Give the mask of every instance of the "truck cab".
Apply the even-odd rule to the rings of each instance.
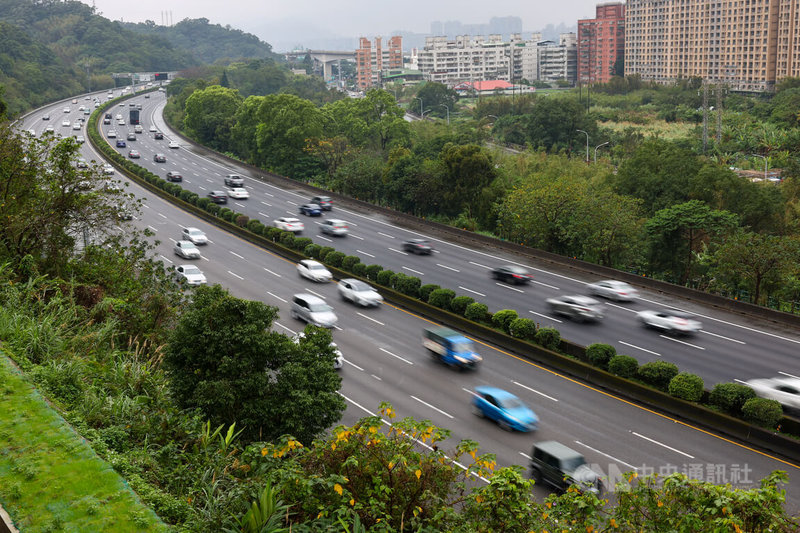
[[[462,368],[475,369],[482,360],[481,356],[475,352],[474,345],[472,341],[456,331],[441,327],[425,329],[423,333],[423,346],[428,349],[433,357],[448,365]]]

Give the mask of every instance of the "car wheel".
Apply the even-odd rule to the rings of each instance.
[[[473,404],[471,409],[473,414],[478,417],[480,418],[484,418],[485,416],[483,412],[480,408]]]
[[[511,426],[506,420],[502,419],[498,419],[498,424],[500,428],[506,431],[510,432],[512,431],[512,427]]]
[[[296,311],[292,310],[290,313],[291,317],[294,319],[299,319],[299,317]]]
[[[531,467],[530,477],[536,484],[540,484],[542,480],[542,474],[540,469],[535,467]]]

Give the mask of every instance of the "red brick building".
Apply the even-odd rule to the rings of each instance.
[[[577,39],[578,68],[577,79],[579,83],[607,82],[616,74],[622,75],[623,69],[625,42],[625,4],[621,2],[609,2],[596,5],[596,18],[579,20]]]
[[[402,69],[403,65],[402,46],[402,36],[393,36],[386,42],[387,48],[382,48],[382,38],[377,36],[372,44],[369,39],[362,37],[359,43],[359,47],[355,52],[357,83],[361,90],[381,85],[381,72],[393,69]]]

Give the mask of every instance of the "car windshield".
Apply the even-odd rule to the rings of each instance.
[[[351,283],[352,287],[353,290],[359,292],[371,292],[374,290],[372,287],[365,283],[358,281],[356,281]]]
[[[188,230],[187,233],[192,236],[198,236],[203,235],[203,232],[199,230],[195,229],[190,229],[192,230]]]
[[[514,397],[510,397],[499,400],[500,405],[505,409],[509,410],[521,408],[525,406],[518,398]]]
[[[326,270],[326,268],[321,264],[313,264],[313,263],[308,265],[308,268],[312,270]]]
[[[194,275],[202,273],[198,270],[200,269],[194,266],[189,266],[184,268],[184,274],[190,275]]]
[[[324,303],[316,303],[314,304],[310,304],[309,307],[310,311],[315,312],[327,312],[331,310],[330,306]]]
[[[565,459],[561,461],[563,471],[568,472],[573,472],[581,465],[585,464],[584,458],[580,456],[576,456]]]
[[[453,344],[452,343],[452,348],[453,352],[458,353],[467,353],[472,351],[470,343],[462,342],[458,342]]]

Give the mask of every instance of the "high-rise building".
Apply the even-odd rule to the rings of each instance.
[[[538,52],[538,74],[536,79],[548,82],[564,80],[574,83],[577,75],[577,46],[575,33],[565,33],[559,35],[559,42],[545,40],[537,43]]]
[[[594,19],[583,19],[578,21],[577,46],[577,79],[579,83],[608,82],[613,75],[623,75],[622,67],[624,59],[625,39],[625,4],[621,2],[608,2],[596,5],[596,15]]]
[[[782,78],[800,76],[800,0],[628,0],[626,7],[625,40],[625,75],[639,74],[643,79],[667,83],[681,78],[698,77],[714,82],[724,83],[734,90],[745,91],[770,91]]]
[[[393,69],[399,69],[403,68],[402,43],[402,36],[393,36],[387,42],[387,48],[382,48],[382,37],[376,37],[374,43],[365,37],[360,38],[359,47],[355,52],[357,85],[362,89],[367,89],[371,87],[381,86],[381,72]]]

